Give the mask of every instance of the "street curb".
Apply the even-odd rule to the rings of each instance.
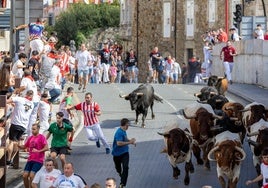
[[[250,103],[254,102],[255,100],[251,98],[236,90],[229,88],[228,88],[227,92],[231,94],[241,98]]]

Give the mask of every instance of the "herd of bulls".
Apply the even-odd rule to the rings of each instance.
[[[239,179],[241,165],[246,156],[243,147],[243,143],[246,136],[253,155],[253,162],[259,176],[260,173],[261,151],[268,146],[268,111],[263,104],[254,102],[245,106],[236,102],[230,102],[224,95],[228,87],[228,83],[226,79],[213,76],[208,79],[208,86],[201,89],[200,93],[194,95],[199,98],[196,102],[185,107],[181,112],[186,119],[180,120],[176,126],[159,134],[164,136],[165,146],[163,152],[167,153],[169,161],[173,169],[173,176],[176,180],[181,173],[176,164],[185,162],[185,173],[184,184],[189,186],[190,180],[189,173],[194,173],[194,167],[191,161],[192,153],[195,157],[199,165],[204,165],[206,169],[210,169],[210,161],[216,161],[217,165],[217,175],[222,188],[235,188]],[[201,156],[201,151],[203,155]]]

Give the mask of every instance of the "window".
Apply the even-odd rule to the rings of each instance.
[[[194,0],[187,0],[186,5],[186,37],[194,37]]]
[[[5,38],[5,31],[4,30],[0,30],[0,38]]]
[[[164,2],[163,7],[163,37],[166,38],[170,38],[171,34],[171,3],[169,2]]]
[[[215,16],[216,18],[216,1],[214,0],[209,0],[208,3],[208,19],[210,23],[214,23],[216,19]]]

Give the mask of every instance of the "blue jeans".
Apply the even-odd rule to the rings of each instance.
[[[56,99],[60,96],[61,92],[61,90],[56,88],[55,88],[51,90],[50,89],[49,93],[51,97],[49,100],[49,102],[53,103],[53,101],[54,103]]]

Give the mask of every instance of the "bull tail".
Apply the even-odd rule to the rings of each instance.
[[[156,94],[154,94],[154,101],[155,99],[158,103],[159,102],[163,103],[163,99],[159,96]]]

